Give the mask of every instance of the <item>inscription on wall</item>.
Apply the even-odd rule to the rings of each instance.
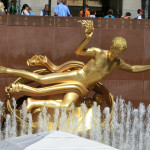
[[[5,15],[0,15],[0,25],[6,25],[7,23],[7,16]]]
[[[1,15],[0,17],[0,25],[4,24],[3,23],[3,20],[1,19],[3,19]]]
[[[31,16],[12,15],[6,16],[7,15],[4,15],[0,16],[0,25],[17,26],[30,26],[49,27],[81,27],[79,22],[77,21],[81,20],[79,18],[71,17],[64,17],[66,18],[60,17],[49,17]],[[150,29],[150,20],[141,20],[133,19],[129,20],[121,19],[113,19],[95,18],[94,19],[90,18],[89,17],[88,20],[93,20],[95,29],[96,28],[109,29],[128,29],[132,30],[137,29]],[[84,20],[88,18],[84,18],[83,18]]]

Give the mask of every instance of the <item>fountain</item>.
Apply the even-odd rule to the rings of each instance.
[[[98,103],[94,103],[92,109],[91,129],[90,132],[86,130],[78,131],[78,116],[73,114],[74,110],[74,106],[70,107],[69,116],[68,118],[67,115],[66,109],[61,108],[60,111],[57,107],[55,110],[54,116],[51,118],[47,112],[46,104],[43,108],[41,112],[38,117],[39,121],[38,120],[39,127],[36,133],[48,131],[48,125],[49,121],[47,120],[54,117],[54,121],[53,130],[59,130],[72,133],[87,138],[91,139],[119,149],[124,150],[132,149],[133,150],[149,150],[150,144],[150,105],[146,108],[141,102],[138,109],[134,109],[131,103],[126,104],[122,98],[117,98],[116,103],[113,107],[113,114],[110,114],[110,110],[108,107],[104,108],[103,113],[100,107],[101,106],[96,104]],[[29,135],[33,134],[32,121],[32,114],[26,112],[26,104],[24,103],[21,110],[22,114],[22,118],[21,127],[17,128],[17,122],[14,118],[15,111],[12,115],[7,114],[6,119],[5,126],[0,135],[0,140],[5,140],[16,136]],[[86,110],[86,106],[83,102],[82,107],[82,116],[83,114],[82,126],[84,127],[86,126],[85,121],[86,116],[85,114]],[[13,108],[16,104],[14,98],[13,100]],[[0,107],[2,108],[3,103],[0,101]],[[0,112],[0,119],[3,112]],[[29,120],[27,125],[26,120]],[[61,112],[61,115],[58,114]]]

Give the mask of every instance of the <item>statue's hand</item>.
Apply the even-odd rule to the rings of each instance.
[[[86,37],[92,37],[94,31],[93,22],[92,20],[79,20],[81,21],[77,21],[79,22],[83,25],[81,26],[85,28],[85,33]]]
[[[38,55],[40,56],[36,55],[34,56],[30,59],[27,60],[27,65],[30,66],[42,65],[46,63],[47,61],[47,57],[46,56]]]

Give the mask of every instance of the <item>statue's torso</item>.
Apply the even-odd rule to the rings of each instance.
[[[113,71],[114,69],[118,68],[120,64],[119,63],[119,62],[115,60],[116,61],[110,62],[107,55],[107,51],[106,51],[100,50],[102,51],[96,52],[95,56],[96,57],[92,59],[84,66],[83,71],[84,71],[87,84],[87,86],[91,86],[97,82],[101,80],[107,75]]]

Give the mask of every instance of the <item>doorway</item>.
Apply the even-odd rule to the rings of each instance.
[[[102,8],[105,16],[106,14],[107,16],[107,11],[110,9],[112,9],[114,13],[114,15],[116,18],[120,18],[122,15],[122,1],[124,0],[102,0]]]

